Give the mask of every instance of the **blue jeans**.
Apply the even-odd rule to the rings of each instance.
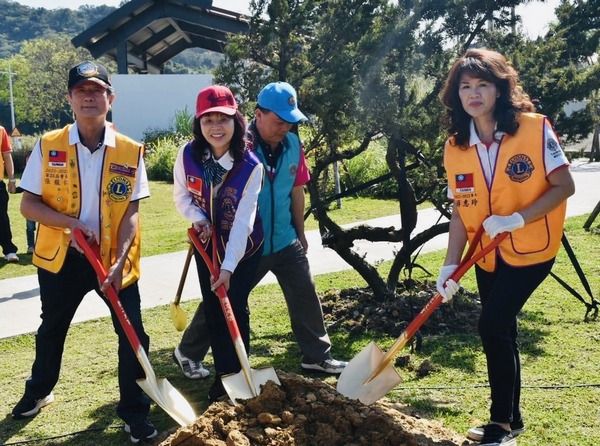
[[[31,220],[26,220],[26,230],[27,244],[28,248],[33,248],[35,244],[35,240],[36,222]]]

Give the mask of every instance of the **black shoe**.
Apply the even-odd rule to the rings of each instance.
[[[12,411],[12,417],[15,419],[23,419],[33,417],[37,415],[42,407],[46,406],[54,401],[54,396],[52,392],[51,393],[42,398],[38,399],[30,397],[24,395],[21,399],[15,406]]]
[[[125,424],[124,428],[125,432],[129,433],[131,442],[135,444],[139,443],[141,441],[149,440],[157,436],[158,432],[152,423],[147,420],[141,421],[143,422],[129,424]]]
[[[467,438],[474,441],[481,441],[483,437],[484,433],[484,429],[485,425],[470,428],[467,432]],[[524,423],[522,419],[510,423],[512,436],[516,438],[518,436],[524,432],[525,428]]]
[[[516,440],[511,433],[503,428],[499,425],[494,423],[489,424],[484,426],[483,430],[484,432],[483,438],[481,439],[480,446],[516,446]]]
[[[209,390],[208,395],[208,399],[210,403],[226,400],[228,397],[224,387],[223,386],[220,376],[217,376],[214,381]]]

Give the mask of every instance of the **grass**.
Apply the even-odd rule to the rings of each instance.
[[[590,446],[600,444],[600,380],[597,369],[600,362],[599,321],[583,322],[584,306],[549,277],[527,303],[520,320],[524,388],[522,399],[527,432],[519,438],[519,446]],[[0,421],[0,445],[32,440],[39,445],[105,445],[124,444],[127,440],[113,409],[118,397],[116,378],[116,341],[110,319],[104,318],[75,325],[71,329],[66,342],[61,378],[55,389],[56,401],[30,421],[15,422],[7,418]],[[410,354],[409,366],[399,370],[404,379],[403,383],[388,395],[391,399],[408,403],[423,417],[434,418],[459,432],[465,432],[468,426],[488,420],[488,393],[485,362],[477,335],[459,334],[424,338],[423,351]],[[298,372],[299,352],[290,331],[286,308],[278,285],[268,285],[255,289],[251,295],[253,366],[270,365],[283,370]],[[158,377],[167,377],[201,413],[205,406],[209,382],[184,380],[169,357],[180,336],[172,327],[167,306],[144,310],[145,325],[151,337],[151,360]],[[0,356],[4,359],[0,371],[0,413],[7,414],[21,396],[24,381],[29,374],[34,348],[34,337],[30,334],[0,340]],[[568,220],[567,233],[596,295],[600,287],[600,244],[597,236],[581,230],[586,215]],[[351,358],[372,338],[383,348],[389,347],[394,340],[381,335],[369,334],[351,337],[345,332],[330,332],[336,357]],[[318,291],[365,285],[356,272],[346,271],[315,277]],[[561,250],[554,271],[578,290],[582,289],[565,253]],[[174,427],[174,422],[154,405],[150,416],[161,430]],[[421,256],[423,266],[434,271],[439,267],[443,252]],[[414,370],[425,358],[432,362],[435,371],[423,378],[418,378]],[[461,283],[468,289],[474,290],[473,274],[469,273]],[[187,301],[182,306],[190,316],[194,310],[196,301]],[[389,267],[390,262],[378,265],[383,274]]]
[[[149,256],[187,249],[185,228],[189,225],[177,212],[174,207],[172,197],[172,183],[152,181],[150,185],[152,197],[141,201],[142,255]],[[22,194],[10,195],[9,204],[9,215],[13,237],[13,241],[20,249],[19,256],[21,260],[19,264],[8,264],[0,258],[0,280],[13,277],[35,274],[35,268],[31,263],[31,255],[24,254],[26,246],[25,221],[19,210]],[[380,217],[399,213],[398,203],[393,200],[386,200],[367,198],[348,198],[343,200],[342,209],[333,209],[330,214],[333,219],[340,224],[350,223],[357,220],[357,216],[362,220]],[[317,224],[311,214],[306,223],[306,230],[313,230],[318,228]]]

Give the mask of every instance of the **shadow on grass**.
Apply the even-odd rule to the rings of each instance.
[[[123,444],[130,439],[123,429],[124,425],[115,421],[115,416],[114,414],[115,404],[110,403],[99,407],[93,412],[92,416],[96,419],[93,423],[86,427],[81,427],[76,430],[53,435],[47,435],[39,434],[31,438],[24,438],[12,439],[28,424],[34,420],[34,418],[30,418],[23,420],[13,420],[10,415],[0,422],[0,444],[5,445],[56,445],[92,445],[99,446],[119,444]],[[38,416],[42,416],[43,412],[48,412],[53,410],[53,405],[61,403],[57,402],[44,408]]]
[[[419,354],[428,358],[433,364],[445,368],[454,369],[469,373],[475,372],[477,358],[482,352],[480,337],[476,333],[470,334],[461,334],[449,333],[444,335],[423,336],[420,345]],[[533,356],[545,356],[546,352],[541,346],[544,338],[551,331],[543,328],[548,322],[541,311],[523,311],[519,317],[519,334],[518,339],[521,353]],[[361,351],[368,342],[373,341],[384,351],[391,345],[391,339],[377,332],[371,331],[359,334],[349,334],[340,329],[330,333],[335,350],[340,351],[340,356],[350,359]],[[407,346],[396,356],[408,355],[412,353],[411,347]]]

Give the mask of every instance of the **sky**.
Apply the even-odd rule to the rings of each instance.
[[[530,2],[526,5],[522,5],[517,8],[517,13],[522,16],[524,28],[529,37],[534,38],[545,33],[548,29],[548,23],[555,19],[554,10],[559,3],[559,0],[548,0],[543,2],[539,1],[534,1]],[[77,9],[80,5],[105,5],[118,7],[122,0],[18,0],[16,2],[33,7],[43,7],[48,9],[65,8]],[[219,7],[230,10],[247,14],[249,13],[249,0],[213,0],[213,5]]]

